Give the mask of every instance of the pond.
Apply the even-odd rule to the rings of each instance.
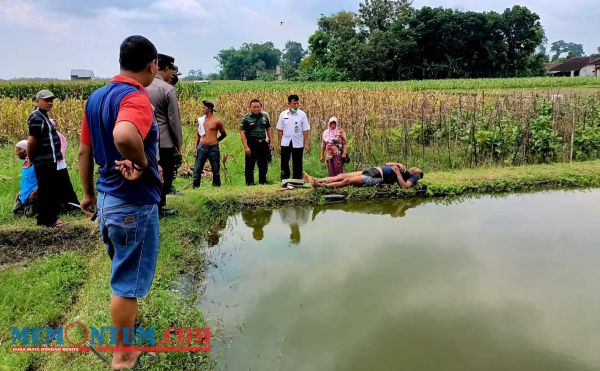
[[[323,207],[270,210],[246,210],[216,227],[207,240],[210,260],[202,303],[213,331],[213,350],[221,369],[242,370],[600,370],[600,190],[581,192],[552,192],[476,198],[443,203],[418,199],[336,204]]]

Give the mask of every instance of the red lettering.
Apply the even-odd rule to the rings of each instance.
[[[208,327],[200,328],[195,326],[194,331],[196,339],[196,345],[210,345],[210,328]]]
[[[71,344],[76,347],[79,347],[86,343],[89,340],[90,332],[89,328],[83,324],[84,323],[77,321],[79,322],[74,322],[70,323],[66,326],[64,331],[66,340]],[[68,333],[69,329],[76,325],[81,327],[84,330],[85,334],[84,339],[80,342],[75,342],[70,339],[68,335]]]
[[[164,342],[164,344],[171,345],[172,345],[171,340],[171,332],[175,330],[175,329],[170,327],[165,330],[163,338]]]
[[[182,328],[178,330],[178,340],[179,344],[184,346],[189,345],[193,342],[194,337],[192,331],[192,329],[188,327],[189,328]]]

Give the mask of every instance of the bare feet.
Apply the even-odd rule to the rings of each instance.
[[[67,225],[68,223],[63,221],[59,219],[52,225],[51,226],[51,227],[58,228],[62,227]]]
[[[316,188],[322,187],[322,185],[319,181],[319,180],[311,176],[307,173],[305,172],[303,176],[303,178],[305,182],[310,183]]]
[[[112,362],[112,368],[115,370],[120,370],[129,369],[134,367],[142,351],[133,350],[125,352],[119,351],[120,352],[114,351]]]
[[[303,177],[304,181],[308,183],[314,183],[314,178],[311,176],[306,172],[304,172]]]

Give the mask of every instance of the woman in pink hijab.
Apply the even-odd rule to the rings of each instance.
[[[345,133],[339,124],[339,120],[335,117],[330,117],[328,124],[328,128],[324,131],[322,140],[320,161],[322,162],[327,161],[328,173],[331,178],[338,175],[344,173],[344,162],[347,157],[347,138]]]

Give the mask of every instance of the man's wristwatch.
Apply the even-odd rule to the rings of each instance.
[[[132,161],[132,166],[134,170],[140,171],[140,172],[145,170],[145,168],[140,167],[134,163]]]

